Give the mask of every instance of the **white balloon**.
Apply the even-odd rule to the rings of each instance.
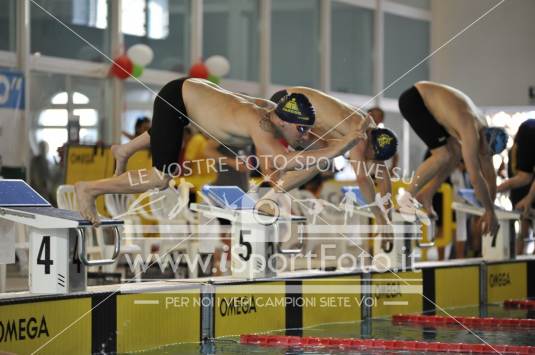
[[[220,77],[222,77],[228,74],[230,70],[230,64],[228,60],[224,57],[220,55],[216,55],[209,57],[205,62],[205,64],[211,74]]]
[[[150,63],[153,59],[154,55],[153,51],[148,45],[142,44],[136,44],[129,48],[127,52],[127,56],[136,64],[144,67]]]

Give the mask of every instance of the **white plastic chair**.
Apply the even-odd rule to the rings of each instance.
[[[353,246],[356,240],[348,240],[354,236],[348,233],[338,233],[336,226],[344,224],[344,214],[336,206],[321,198],[316,198],[311,192],[304,190],[292,190],[290,193],[293,198],[292,209],[295,209],[295,213],[306,217],[308,226],[309,225],[332,225],[332,233],[312,233],[307,235],[306,239],[304,254],[311,252],[318,255],[322,244],[336,245],[334,250],[337,256],[346,253],[348,246]],[[323,209],[317,215],[313,213],[314,203],[321,203]],[[348,223],[354,223],[354,221],[348,221]]]
[[[57,189],[56,196],[57,194],[57,200],[58,208],[68,210],[75,211],[79,211],[78,205],[75,192],[73,185],[60,185]],[[105,257],[104,243],[104,239],[102,231],[99,227],[98,229],[87,228],[86,235],[89,236],[89,245],[86,246],[87,254],[92,255],[96,257],[101,259]],[[93,236],[93,230],[95,230],[94,237]]]
[[[190,277],[197,277],[198,271],[198,263],[196,263],[198,255],[198,235],[194,234],[195,228],[194,229],[195,218],[193,214],[187,206],[189,201],[179,201],[179,196],[175,189],[169,188],[161,191],[153,192],[149,198],[150,202],[147,208],[142,208],[138,211],[145,219],[157,222],[160,238],[157,243],[162,254],[178,252],[184,254],[189,258],[190,263]],[[178,203],[185,205],[176,216],[170,216],[176,209]]]
[[[141,247],[132,240],[135,240],[139,243],[147,244],[146,242],[140,239],[143,235],[140,230],[141,221],[138,215],[134,213],[129,213],[129,208],[134,199],[132,195],[124,194],[106,194],[104,198],[107,211],[109,212],[112,218],[116,218],[124,221],[123,232],[127,227],[130,231],[127,236],[124,232],[121,245],[121,250],[118,260],[120,256],[129,255],[130,259],[134,264],[135,267],[133,271],[134,272],[136,281],[141,281],[141,265],[135,263],[137,254],[145,258],[145,253],[141,252],[145,249]],[[104,271],[112,272],[115,270],[117,263],[104,266]],[[110,248],[109,252],[110,254],[114,251]],[[108,250],[106,250],[106,254],[108,254]]]

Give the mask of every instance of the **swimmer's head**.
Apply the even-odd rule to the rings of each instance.
[[[286,95],[279,100],[276,107],[275,112],[280,119],[286,122],[298,125],[307,126],[313,126],[315,121],[315,111],[313,106],[305,95],[297,93]]]
[[[307,134],[314,124],[315,122],[315,112],[314,108],[306,96],[302,94],[295,93],[293,94],[286,95],[279,99],[277,106],[273,112],[272,121],[277,129],[291,146],[295,147],[300,144],[299,141],[302,141],[307,138]]]
[[[278,104],[281,99],[288,95],[288,93],[287,91],[283,89],[278,91],[271,96],[270,101],[274,102],[272,103]]]
[[[396,135],[392,130],[385,128],[373,128],[368,132],[369,146],[371,150],[370,159],[379,161],[383,161],[387,160],[391,158],[396,154],[397,150],[398,143],[398,139]]]
[[[492,155],[499,154],[506,148],[509,138],[507,134],[503,128],[497,127],[488,127],[484,129],[485,137],[489,147]]]

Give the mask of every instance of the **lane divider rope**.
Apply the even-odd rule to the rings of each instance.
[[[240,340],[240,344],[261,346],[290,347],[335,347],[344,349],[377,350],[396,350],[430,352],[473,353],[495,353],[495,350],[503,354],[535,354],[535,346],[529,346],[497,345],[477,344],[428,342],[414,341],[370,339],[344,338],[310,337],[288,336],[262,335],[241,335]]]
[[[454,326],[458,326],[459,322],[467,326],[472,327],[499,328],[535,328],[535,319],[498,318],[486,317],[483,318],[479,317],[463,317],[455,316],[455,318],[443,316],[421,315],[394,315],[391,321],[395,324],[416,324],[420,325],[447,326],[453,325]]]
[[[531,309],[535,309],[535,300],[507,300],[505,301],[504,302],[504,307],[509,308]]]

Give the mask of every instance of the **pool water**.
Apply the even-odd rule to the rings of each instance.
[[[534,329],[521,329],[517,328],[494,330],[473,328],[472,332],[459,326],[443,326],[437,327],[405,324],[401,325],[394,325],[389,318],[357,322],[319,325],[309,328],[297,330],[302,336],[348,338],[365,338],[426,341],[427,342],[458,343],[482,343],[482,340],[490,344],[535,346]],[[218,339],[208,344],[177,344],[142,352],[142,354],[248,354],[370,354],[425,354],[410,351],[373,350],[367,351],[349,350],[321,347],[289,347],[269,347],[239,344],[239,337],[227,337],[229,338]],[[535,312],[515,309],[511,310],[496,305],[482,308],[474,307],[461,308],[448,310],[449,315],[464,316],[485,316],[499,318],[517,318],[522,319],[535,318]],[[284,335],[285,331],[268,333],[272,335]]]

